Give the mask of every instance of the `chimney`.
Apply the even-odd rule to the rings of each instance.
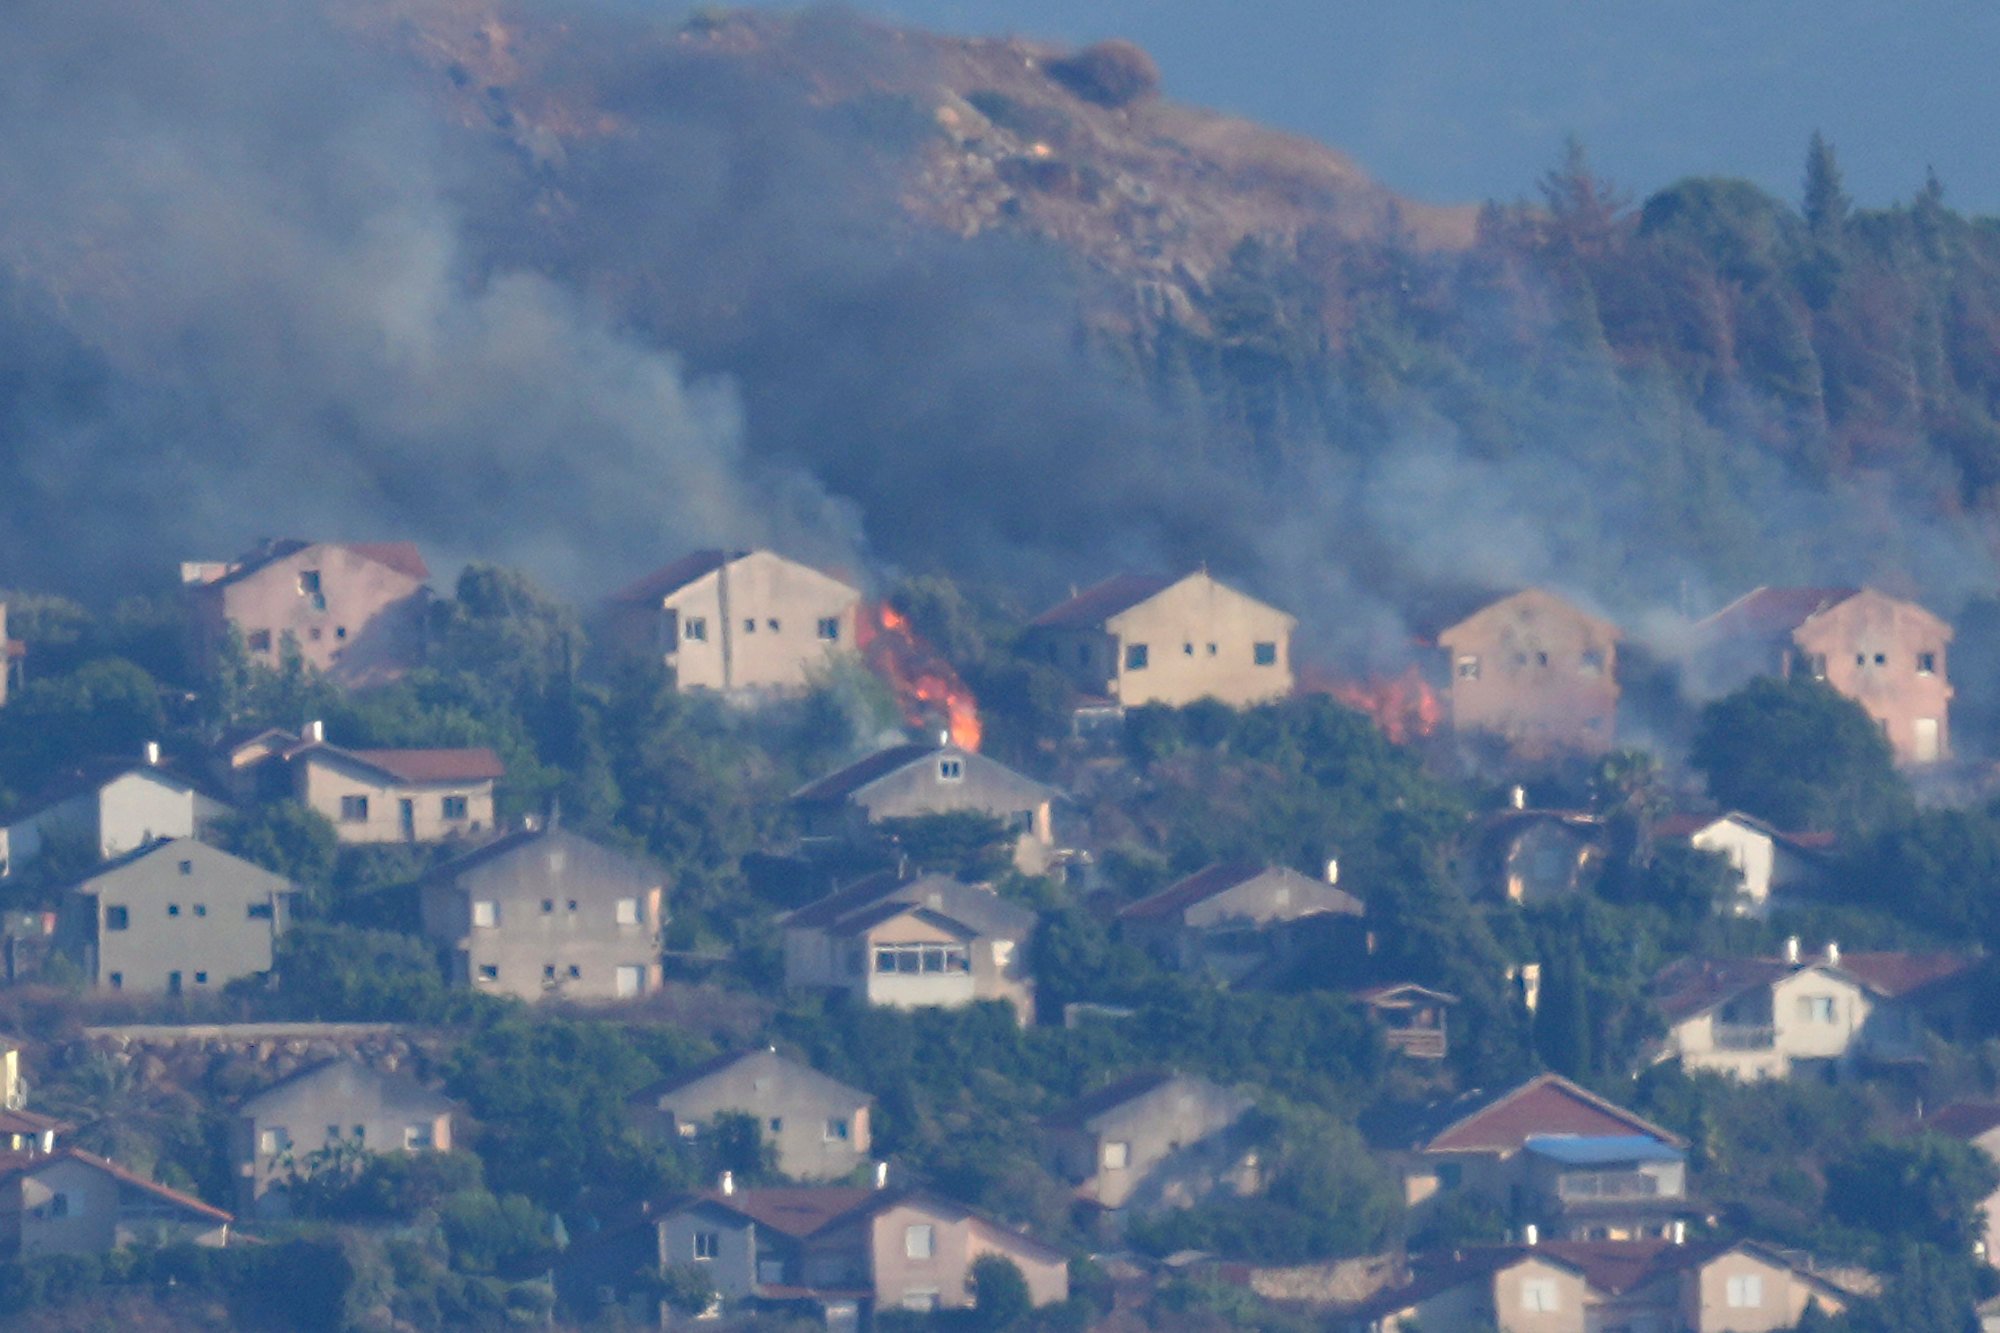
[[[325,739],[324,721],[316,719],[306,723],[303,729],[302,739],[308,743],[315,744],[324,743]]]
[[[873,1187],[877,1190],[882,1190],[886,1188],[888,1181],[888,1164],[885,1160],[874,1162],[873,1169]]]
[[[1339,881],[1339,863],[1338,858],[1328,858],[1325,864],[1325,881],[1329,886],[1337,885]]]
[[[147,741],[144,745],[143,753],[145,763],[149,766],[156,767],[160,765],[162,756],[160,743],[156,741]]]
[[[951,743],[951,732],[947,729],[941,729],[938,733],[938,745],[941,747],[948,747]]]
[[[1825,947],[1825,961],[1830,965],[1838,965],[1840,961],[1840,945],[1835,941],[1829,940]]]
[[[1784,961],[1789,964],[1797,964],[1800,960],[1801,943],[1799,937],[1795,935],[1786,937],[1784,945]]]
[[[721,1173],[719,1184],[719,1192],[725,1196],[732,1196],[735,1192],[735,1184],[733,1172],[726,1170]]]
[[[1539,1232],[1536,1224],[1530,1223],[1523,1226],[1523,1243],[1530,1248],[1538,1245],[1539,1237]]]
[[[1509,803],[1511,809],[1518,810],[1525,809],[1526,797],[1526,791],[1523,785],[1517,784],[1511,787],[1509,795]]]
[[[1671,1238],[1674,1245],[1684,1245],[1686,1241],[1686,1224],[1684,1220],[1676,1219],[1672,1224]]]

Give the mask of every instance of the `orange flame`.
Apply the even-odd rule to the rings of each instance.
[[[1434,734],[1443,718],[1442,704],[1435,689],[1424,679],[1418,667],[1413,664],[1395,676],[1372,678],[1364,682],[1332,681],[1317,687],[1344,705],[1369,716],[1392,743],[1401,744]]]
[[[907,722],[914,727],[931,726],[941,710],[952,742],[965,750],[978,750],[982,736],[982,726],[972,693],[949,664],[911,631],[907,618],[887,604],[871,607],[864,606],[858,618],[857,642],[872,669],[888,683]]]

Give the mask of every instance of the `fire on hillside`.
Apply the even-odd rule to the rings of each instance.
[[[982,728],[974,696],[949,663],[910,629],[907,618],[888,605],[863,605],[857,619],[857,643],[870,667],[890,686],[907,723],[917,727],[934,726],[941,712],[952,742],[967,750],[977,750],[981,742]]]
[[[1443,706],[1436,690],[1425,680],[1419,667],[1413,664],[1393,676],[1376,676],[1360,681],[1331,678],[1301,682],[1301,692],[1325,693],[1344,705],[1368,716],[1392,743],[1403,744],[1433,735],[1443,719]]]

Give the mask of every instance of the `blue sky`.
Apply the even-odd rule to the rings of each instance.
[[[1795,200],[1807,138],[1818,127],[1836,144],[1851,192],[1865,205],[1909,198],[1934,165],[1954,206],[2000,214],[2000,5],[1959,0],[1662,0],[1646,5],[1622,0],[1235,0],[855,0],[853,8],[948,31],[1027,34],[1077,42],[1115,35],[1136,39],[1160,61],[1170,96],[1243,114],[1332,143],[1393,188],[1440,203],[1521,196],[1556,157],[1566,133],[1579,135],[1602,171],[1637,198],[1688,173],[1737,175]]]

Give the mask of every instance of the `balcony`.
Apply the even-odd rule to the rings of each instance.
[[[1444,1030],[1433,1028],[1414,1028],[1392,1028],[1385,1031],[1384,1038],[1390,1048],[1412,1058],[1427,1059],[1443,1059],[1447,1052],[1447,1039]]]
[[[1660,1196],[1660,1181],[1653,1176],[1638,1172],[1591,1172],[1587,1173],[1565,1173],[1557,1181],[1557,1197],[1566,1202],[1655,1198]]]
[[[1736,1051],[1769,1050],[1775,1045],[1775,1028],[1769,1024],[1736,1024],[1717,1022],[1712,1027],[1714,1047],[1719,1050]]]

